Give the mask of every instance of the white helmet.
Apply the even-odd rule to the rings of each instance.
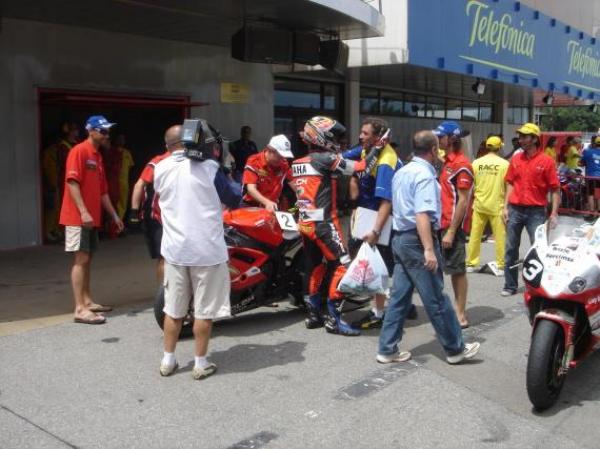
[[[294,156],[291,150],[291,146],[290,142],[286,136],[282,134],[273,136],[269,142],[268,147],[269,147],[275,150],[284,158],[293,158]]]

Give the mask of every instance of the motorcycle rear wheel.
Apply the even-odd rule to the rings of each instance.
[[[165,313],[163,312],[164,304],[164,286],[161,285],[157,291],[155,298],[154,307],[154,315],[158,325],[162,329],[164,329],[164,325]],[[193,314],[189,314],[183,321],[182,328],[180,333],[179,338],[185,338],[193,336],[193,327],[194,319]]]
[[[543,319],[536,327],[532,339],[528,360],[526,382],[528,395],[531,402],[537,410],[543,410],[552,406],[557,400],[564,384],[565,374],[560,372],[564,356],[565,350],[563,329],[558,323]]]

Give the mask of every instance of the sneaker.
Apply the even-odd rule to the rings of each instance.
[[[472,273],[477,272],[478,268],[474,266],[467,266],[466,268],[466,272],[468,273]]]
[[[516,292],[511,290],[505,289],[504,288],[501,292],[501,296],[504,297],[508,297],[516,294]]]
[[[193,368],[192,375],[193,379],[198,380],[206,378],[210,376],[216,372],[217,368],[216,364],[212,363],[210,363],[207,367],[203,368],[197,367],[196,366]]]
[[[474,357],[478,352],[480,348],[480,342],[473,342],[475,343],[466,344],[462,352],[456,355],[448,356],[447,355],[446,359],[449,364],[457,364],[461,362],[466,359],[470,359]]]
[[[411,359],[412,356],[410,352],[406,351],[402,351],[391,355],[385,355],[377,354],[376,359],[377,362],[382,364],[397,363],[405,362]]]
[[[161,376],[166,377],[171,375],[176,371],[178,367],[178,363],[177,362],[172,366],[166,365],[168,364],[163,364],[161,363],[159,371]]]
[[[383,321],[383,317],[377,317],[372,310],[360,319],[352,323],[352,327],[364,329],[381,328]]]
[[[407,315],[407,319],[410,320],[416,320],[418,317],[418,315],[416,307],[414,304],[411,304],[411,306]]]

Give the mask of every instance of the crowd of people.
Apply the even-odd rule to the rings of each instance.
[[[390,144],[390,131],[384,119],[372,117],[363,120],[357,145],[342,152],[343,139],[347,139],[345,126],[333,119],[319,116],[308,120],[299,135],[308,147],[308,155],[295,159],[288,136],[275,135],[261,151],[251,139],[251,127],[242,127],[240,140],[229,145],[234,164],[231,171],[222,166],[223,142],[218,132],[203,121],[200,147],[193,153],[215,156],[199,159],[187,152],[180,125],[171,126],[164,135],[165,151],[147,163],[131,194],[131,222],[142,224],[151,257],[157,260],[157,278],[165,288],[164,353],[159,372],[166,377],[178,368],[174,348],[193,297],[195,349],[194,379],[202,379],[214,373],[217,367],[206,358],[213,320],[230,315],[230,284],[221,208],[260,207],[273,212],[291,203],[282,193],[286,185],[293,194],[306,264],[304,291],[307,329],[323,328],[330,333],[356,337],[364,329],[381,327],[377,362],[384,363],[407,361],[411,352],[399,350],[405,320],[418,315],[411,299],[416,288],[450,365],[476,356],[481,344],[464,342],[462,330],[470,326],[466,308],[468,289],[467,273],[479,270],[482,237],[489,224],[495,243],[494,275],[504,276],[503,297],[517,293],[519,248],[523,227],[532,241],[535,228],[545,221],[556,222],[560,200],[556,162],[541,145],[540,127],[528,122],[517,130],[518,147],[507,160],[503,155],[503,136],[491,134],[472,163],[463,145],[469,132],[453,121],[442,122],[435,129],[416,132],[410,156]],[[66,227],[65,251],[75,253],[71,276],[75,302],[75,322],[101,325],[110,307],[93,302],[89,287],[91,258],[97,247],[103,208],[118,233],[124,228],[118,197],[110,196],[101,149],[106,146],[112,123],[102,116],[91,116],[86,123],[87,139],[71,148],[66,158],[60,223]],[[342,315],[343,294],[337,287],[356,251],[365,242],[379,249],[392,282],[388,292],[375,295],[369,312],[351,324]],[[347,190],[351,208],[371,210],[374,219],[365,234],[347,241],[338,210],[339,180],[348,180]],[[444,293],[443,272],[450,276],[454,302]],[[393,230],[389,242],[381,242],[382,232],[390,220]],[[132,160],[123,157],[120,173],[131,167]],[[120,140],[115,151],[126,152]]]

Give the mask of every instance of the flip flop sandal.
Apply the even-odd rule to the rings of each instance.
[[[102,316],[94,315],[94,317],[93,318],[89,317],[84,317],[80,318],[76,317],[74,318],[74,322],[77,323],[93,325],[103,324],[106,322],[106,318]]]
[[[104,312],[109,312],[113,310],[114,309],[110,306],[102,305],[99,305],[91,307],[90,306],[89,310],[95,313]]]

